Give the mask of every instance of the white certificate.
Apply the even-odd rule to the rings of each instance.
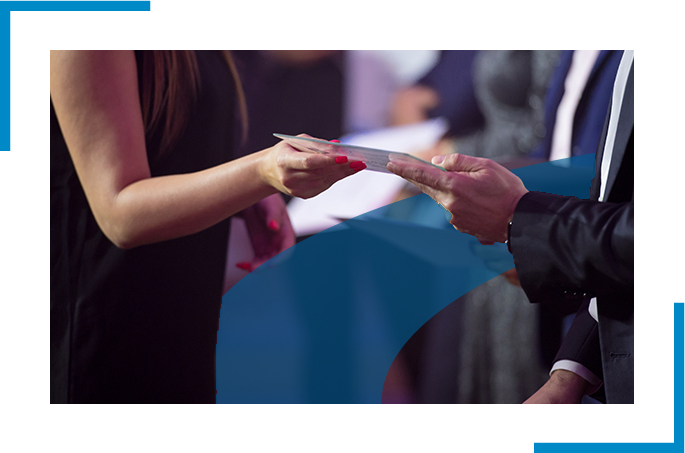
[[[283,140],[291,146],[299,151],[333,155],[347,156],[350,161],[361,161],[366,165],[366,169],[379,172],[388,173],[392,173],[387,170],[386,166],[392,156],[393,161],[403,161],[415,166],[421,166],[425,165],[445,171],[442,167],[433,164],[418,158],[409,154],[340,143],[330,142],[318,139],[303,137],[299,137],[274,133],[274,136]]]

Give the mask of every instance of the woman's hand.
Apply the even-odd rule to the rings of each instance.
[[[365,168],[365,164],[359,161],[348,162],[347,157],[303,152],[299,152],[283,141],[266,150],[260,172],[265,182],[279,191],[289,195],[301,198],[310,198],[315,196],[327,189],[339,180],[351,175]],[[303,133],[297,137],[309,137]]]
[[[295,244],[295,235],[288,215],[283,197],[279,194],[274,194],[249,207],[237,215],[243,216],[251,241],[255,256],[253,262],[240,262],[235,265],[241,269],[252,271],[266,261]]]

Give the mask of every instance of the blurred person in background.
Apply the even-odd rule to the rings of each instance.
[[[293,135],[305,132],[309,135],[331,139],[341,137],[343,129],[344,52],[327,50],[242,50],[233,52],[236,62],[236,67],[241,78],[251,118],[256,119],[248,124],[247,138],[240,146],[241,153],[246,153],[256,149],[262,149],[272,146],[279,141],[272,133],[282,133]]]

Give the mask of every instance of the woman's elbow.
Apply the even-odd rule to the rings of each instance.
[[[123,238],[111,237],[108,236],[111,242],[118,248],[124,250],[129,250],[137,247],[142,244],[135,241]]]
[[[120,249],[127,250],[137,247],[144,244],[139,240],[132,234],[115,229],[111,228],[101,228],[104,234],[116,247]]]
[[[118,248],[125,250],[135,248],[146,243],[141,235],[130,221],[112,216],[96,216],[96,220],[102,232],[110,241],[114,245]]]

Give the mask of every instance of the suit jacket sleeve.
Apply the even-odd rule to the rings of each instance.
[[[552,302],[561,300],[585,298],[633,291],[633,202],[621,203],[609,203],[530,191],[519,202],[514,214],[510,237],[510,246],[521,285],[531,302]]]
[[[573,322],[554,360],[555,363],[561,360],[570,360],[581,364],[602,380],[603,377],[599,345],[598,324],[590,314],[588,309],[589,305],[589,300],[584,301],[575,317]]]

